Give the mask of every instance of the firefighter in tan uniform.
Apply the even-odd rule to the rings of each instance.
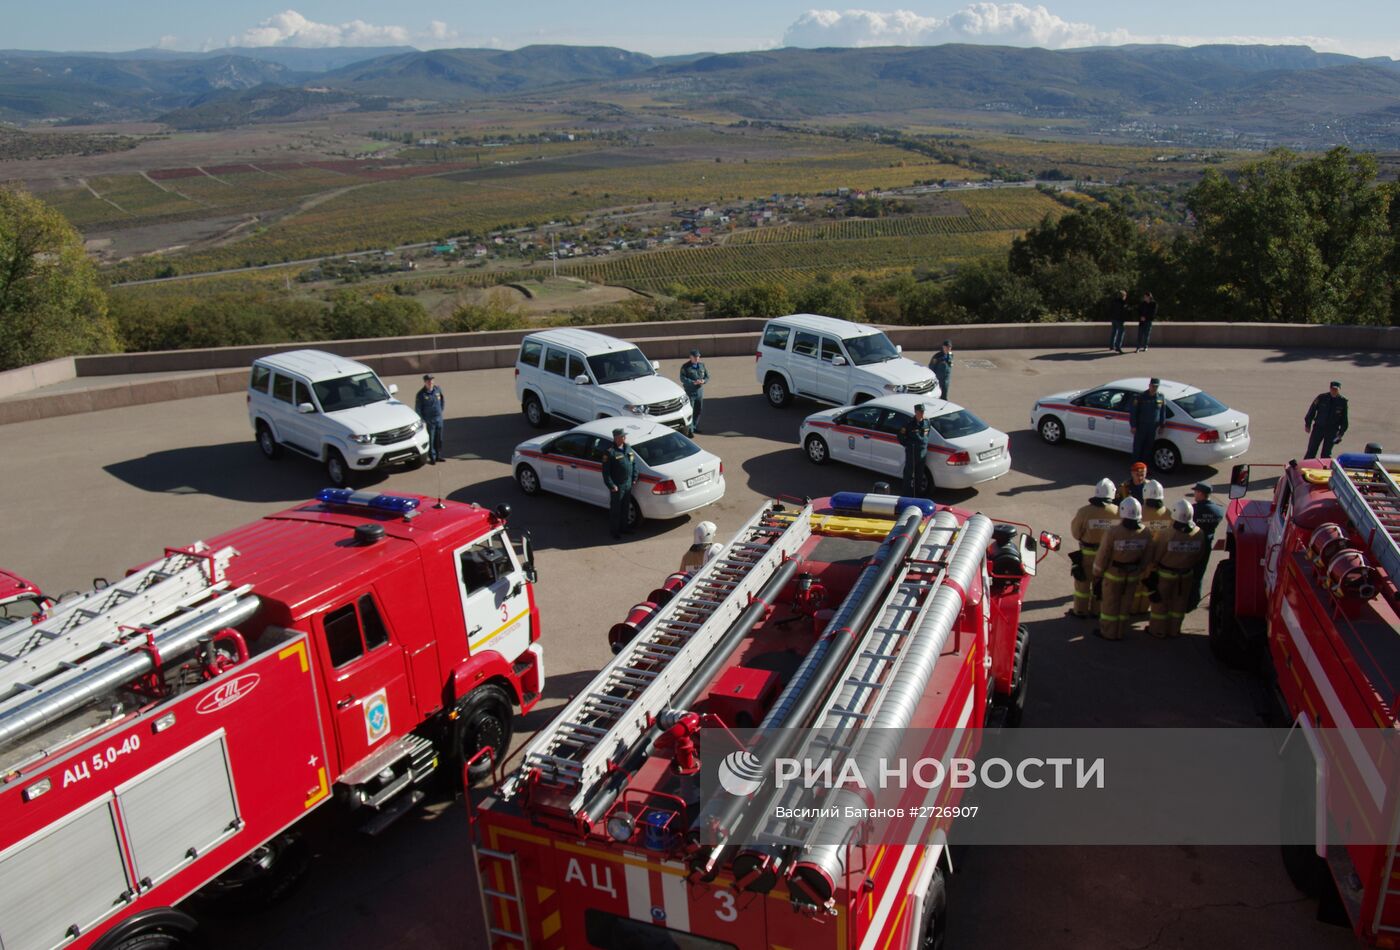
[[[1069,612],[1072,616],[1084,618],[1096,615],[1100,605],[1093,593],[1092,575],[1102,535],[1118,521],[1118,507],[1112,500],[1115,488],[1111,480],[1105,477],[1097,484],[1094,496],[1076,512],[1072,520],[1070,532],[1078,544],[1078,550],[1069,555],[1074,586],[1073,602]]]
[[[1171,530],[1173,519],[1172,512],[1165,506],[1165,495],[1163,487],[1159,481],[1153,479],[1145,481],[1143,488],[1143,513],[1142,522],[1154,539],[1162,534]],[[1150,614],[1149,592],[1145,586],[1139,584],[1130,610],[1131,616],[1138,617]]]
[[[1172,508],[1172,526],[1155,537],[1149,550],[1144,585],[1153,592],[1148,631],[1154,638],[1180,637],[1184,618],[1190,607],[1196,566],[1210,553],[1205,534],[1193,521],[1194,512],[1191,503],[1185,499],[1179,499]]]
[[[1101,598],[1100,627],[1094,632],[1103,639],[1120,641],[1131,626],[1130,608],[1151,539],[1150,531],[1141,524],[1141,504],[1130,496],[1119,504],[1120,523],[1109,529],[1103,536],[1094,565],[1095,593]]]

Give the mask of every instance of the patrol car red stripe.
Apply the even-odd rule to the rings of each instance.
[[[568,464],[587,470],[601,472],[602,464],[571,457],[521,449],[518,453],[525,457],[539,459],[543,461]],[[641,482],[656,483],[662,481],[661,477],[638,472],[637,480]]]
[[[1106,416],[1128,418],[1128,413],[1118,410],[1091,409],[1063,404],[1054,404],[1042,403],[1040,407],[1043,410],[1050,409],[1069,413],[1101,417]],[[1162,428],[1175,429],[1195,433],[1199,433],[1207,430],[1207,426],[1173,422],[1167,421]]]
[[[814,421],[807,424],[814,428],[829,429],[839,432],[857,434],[888,443],[898,443],[897,437],[872,430],[868,430],[857,427],[841,425],[822,421]],[[928,448],[928,452],[946,455],[951,455],[958,450],[938,445],[930,444]]]

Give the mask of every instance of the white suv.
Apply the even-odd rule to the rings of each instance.
[[[693,411],[684,390],[677,383],[656,374],[660,364],[649,361],[636,346],[593,331],[563,328],[532,333],[523,339],[515,367],[515,392],[527,421],[536,428],[545,428],[551,415],[575,424],[607,417],[646,417],[690,435]]]
[[[900,355],[902,351],[877,328],[819,315],[797,314],[768,320],[756,354],[756,377],[770,403],[777,408],[787,405],[795,395],[837,405],[854,405],[882,396],[907,393],[939,398],[942,392],[931,370]]]
[[[247,395],[248,414],[261,450],[268,459],[277,458],[285,447],[324,463],[329,481],[338,488],[346,485],[355,473],[398,465],[421,465],[429,453],[428,434],[416,411],[394,398],[398,386],[386,386],[374,371],[360,363],[318,350],[298,350],[257,359],[252,366]]]

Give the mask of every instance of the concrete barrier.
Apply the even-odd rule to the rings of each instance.
[[[0,374],[0,424],[243,390],[248,366],[257,356],[308,346],[301,344],[69,358]],[[385,376],[459,372],[512,366],[524,330],[375,340],[335,341],[310,345],[357,358]],[[1160,322],[1153,329],[1154,347],[1205,347],[1292,348],[1355,353],[1400,352],[1400,328],[1384,327]],[[893,341],[911,352],[930,351],[950,337],[961,355],[980,350],[1029,349],[1102,349],[1107,341],[1108,327],[1102,323],[1067,323],[1059,324],[998,324],[885,328]],[[592,328],[638,344],[654,360],[681,360],[695,347],[711,357],[753,354],[763,320],[744,318],[620,325]],[[98,380],[105,374],[178,371],[180,357],[187,357],[193,372],[104,384]],[[22,396],[23,392],[84,376],[97,377],[91,387]],[[1132,346],[1136,326],[1129,324],[1127,343]]]

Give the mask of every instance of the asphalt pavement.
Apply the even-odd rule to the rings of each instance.
[[[712,520],[725,538],[771,494],[819,496],[870,486],[877,476],[848,466],[810,464],[795,443],[800,420],[821,406],[800,401],[780,411],[763,401],[749,357],[707,360],[711,373],[700,444],[725,460],[725,499],[685,519],[651,524],[621,544],[610,543],[606,511],[553,497],[525,498],[514,485],[508,462],[514,445],[535,434],[519,413],[510,369],[438,375],[447,397],[446,463],[381,479],[379,487],[513,507],[512,526],[531,529],[536,545],[549,682],[544,702],[516,728],[525,733],[538,728],[607,661],[606,630],[677,565],[697,520]],[[0,483],[7,489],[9,513],[0,526],[0,563],[58,594],[156,557],[164,546],[187,544],[304,500],[326,484],[319,466],[294,456],[266,462],[253,442],[242,394],[231,394],[1,426]],[[950,947],[1126,948],[1255,945],[1316,948],[1351,945],[1349,931],[1315,921],[1315,907],[1292,890],[1274,848],[1040,848],[988,847],[971,851],[950,885]],[[1396,355],[1230,349],[1157,349],[1145,354],[998,350],[959,353],[952,398],[1011,435],[1013,471],[976,491],[948,493],[938,500],[1065,534],[1069,518],[1101,477],[1126,478],[1128,457],[1083,445],[1045,446],[1029,427],[1030,406],[1036,397],[1129,376],[1156,375],[1200,385],[1230,406],[1250,413],[1257,492],[1271,480],[1266,465],[1300,456],[1306,443],[1301,421],[1311,398],[1336,377],[1351,400],[1350,450],[1375,440],[1400,449],[1392,410],[1400,401]],[[310,879],[292,899],[262,914],[206,922],[215,947],[467,947],[479,945],[465,806],[445,791],[378,837],[362,838],[330,808],[313,817],[309,835],[318,856]],[[1044,565],[1025,603],[1034,655],[1025,720],[1031,726],[1259,726],[1267,700],[1257,680],[1214,664],[1205,642],[1205,609],[1189,617],[1182,640],[1158,642],[1140,631],[1121,644],[1090,637],[1091,624],[1064,617],[1071,591],[1067,560],[1060,556]],[[1186,469],[1163,479],[1169,502],[1203,477],[1224,494],[1228,470]],[[418,387],[415,378],[392,378],[408,396]],[[661,368],[674,378],[678,361]]]

